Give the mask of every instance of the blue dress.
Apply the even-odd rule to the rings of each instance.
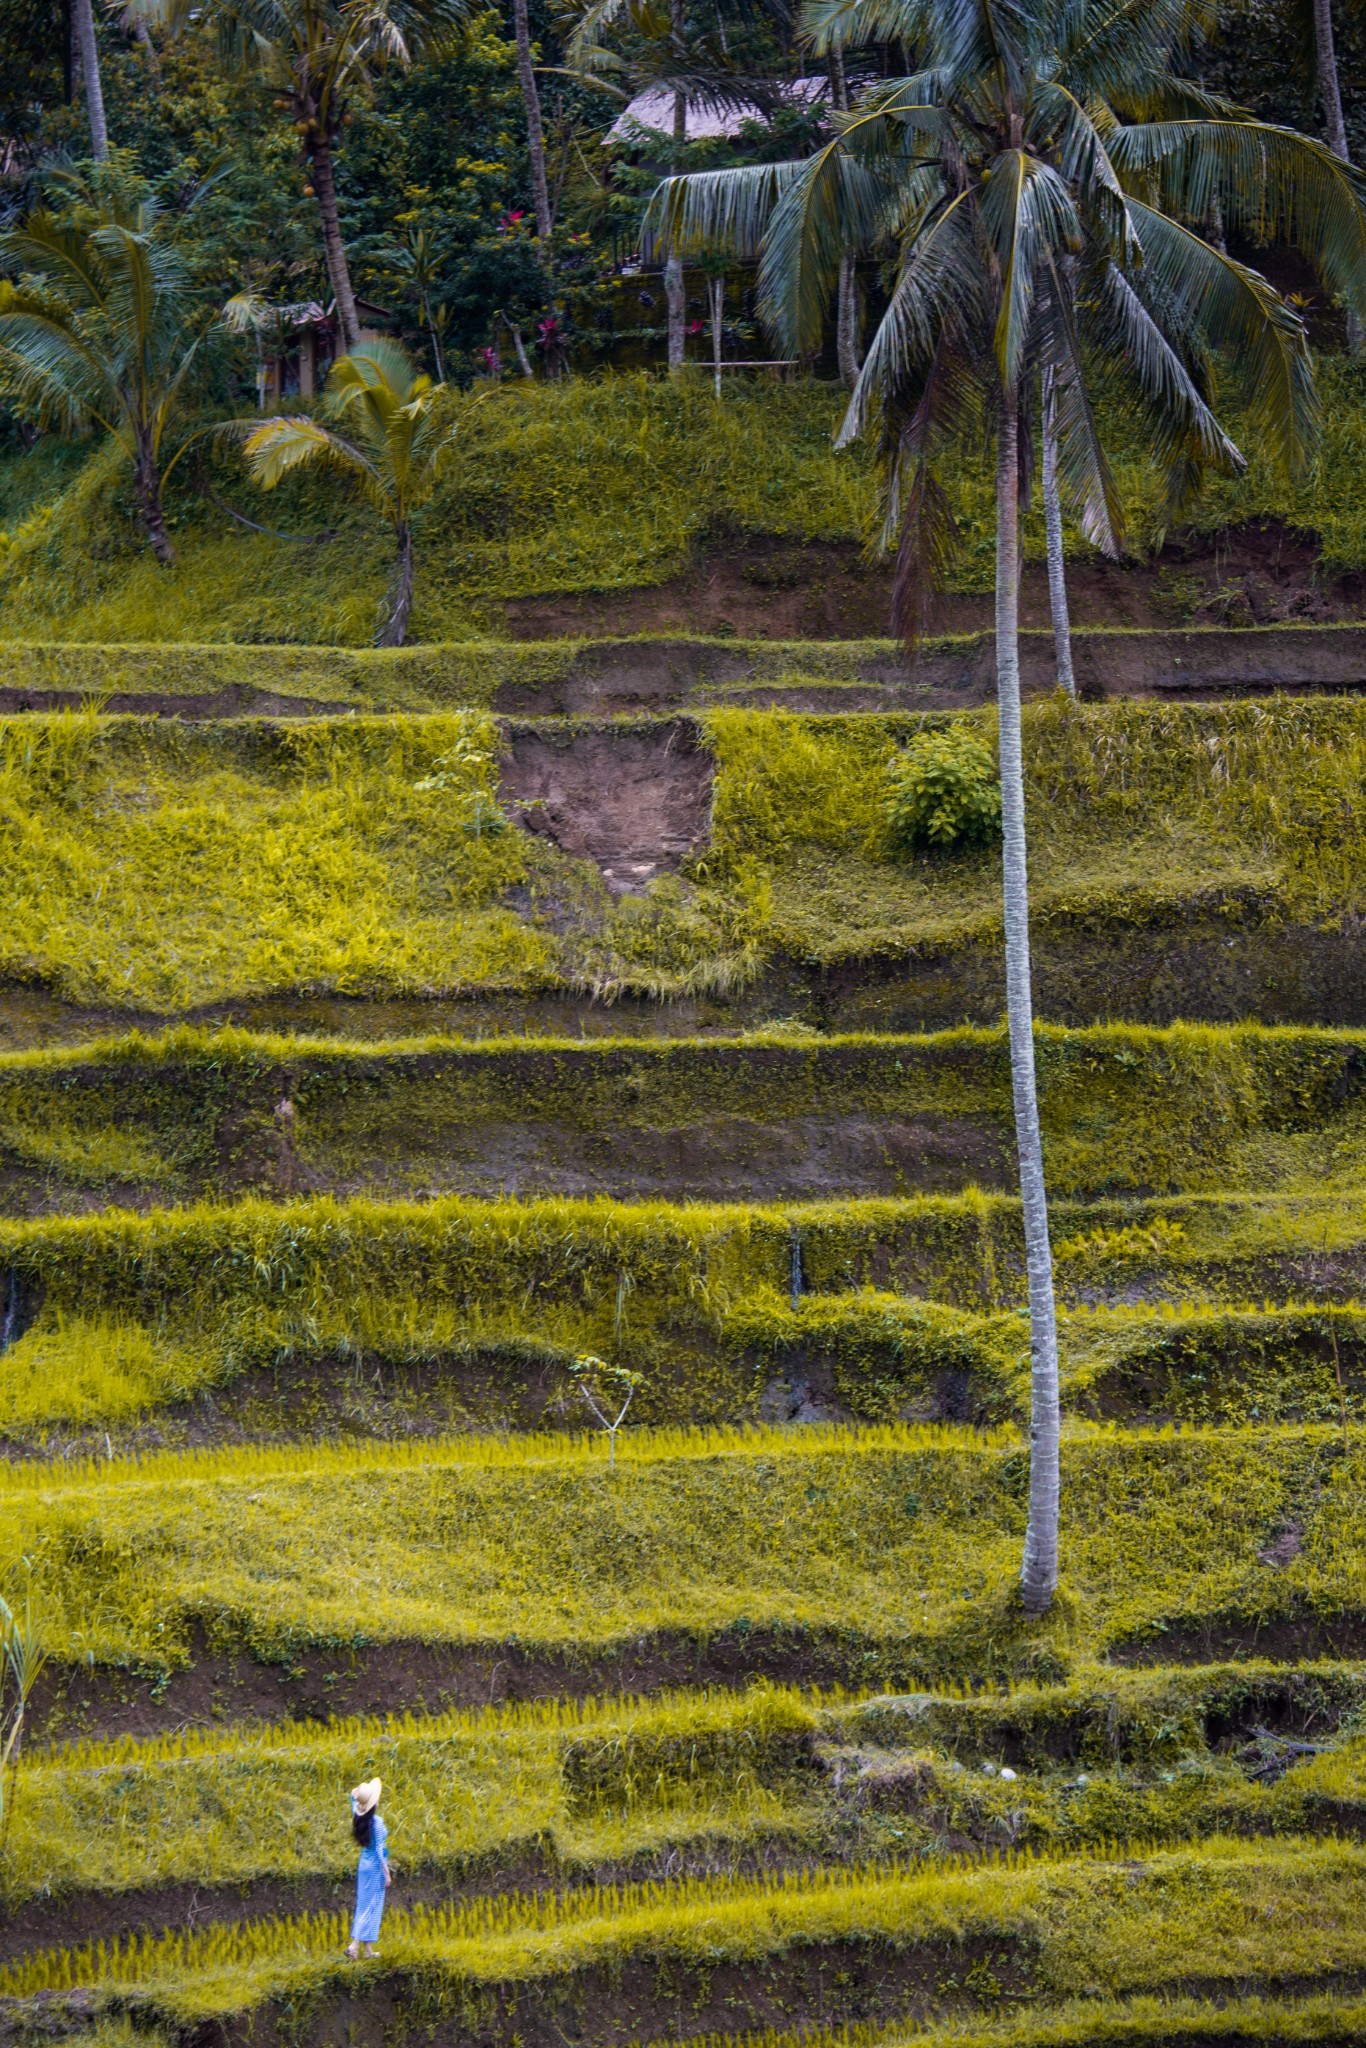
[[[384,1822],[378,1813],[373,1813],[371,1845],[362,1849],[358,1860],[356,1906],[351,1937],[353,1941],[374,1943],[378,1940],[385,1899],[385,1854],[387,1833]]]

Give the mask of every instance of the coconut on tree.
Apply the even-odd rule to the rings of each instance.
[[[1034,1056],[1018,643],[1021,505],[1045,393],[1055,445],[1057,489],[1088,539],[1113,556],[1123,545],[1122,510],[1092,398],[1097,374],[1147,441],[1177,515],[1208,470],[1237,471],[1244,459],[1214,407],[1229,402],[1258,451],[1298,470],[1314,443],[1319,414],[1304,322],[1262,276],[1205,237],[1212,216],[1252,242],[1286,241],[1313,250],[1320,269],[1354,314],[1366,313],[1366,185],[1326,144],[1254,119],[1178,74],[1176,65],[1199,25],[1192,0],[1004,0],[809,0],[802,32],[816,52],[873,42],[917,53],[919,69],[868,89],[813,158],[664,180],[651,211],[659,241],[677,254],[719,245],[759,256],[762,305],[787,354],[816,347],[849,250],[887,251],[896,275],[839,435],[878,434],[884,490],[884,544],[897,549],[897,624],[911,637],[957,538],[943,472],[984,429],[996,445],[996,622],[1007,1010],[1032,1343],[1029,1510],[1020,1585],[1027,1610],[1046,1610],[1057,1587],[1060,1431],[1056,1318]]]

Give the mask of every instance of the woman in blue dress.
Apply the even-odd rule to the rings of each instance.
[[[356,1786],[351,1794],[353,1836],[360,1848],[357,1872],[356,1908],[351,1940],[346,1952],[351,1959],[359,1959],[363,1943],[372,1954],[376,1952],[386,1893],[392,1879],[386,1853],[387,1833],[384,1822],[377,1810],[383,1782],[376,1778]]]

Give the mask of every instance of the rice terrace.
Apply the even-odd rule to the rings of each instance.
[[[1366,18],[1336,0],[372,0],[0,0],[0,2048],[1366,2048],[1366,494]]]

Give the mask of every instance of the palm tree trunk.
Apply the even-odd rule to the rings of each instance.
[[[514,0],[513,7],[518,76],[525,109],[533,206],[538,236],[543,242],[549,238],[553,226],[547,178],[542,114],[531,48],[527,0]]]
[[[996,636],[1003,827],[1003,885],[1008,1029],[1031,1326],[1032,1372],[1028,1519],[1021,1574],[1021,1598],[1027,1611],[1040,1614],[1050,1606],[1057,1582],[1060,1424],[1056,1317],[1034,1054],[1018,639],[1019,585],[1019,466],[1017,394],[1006,391],[999,435],[997,479]]]
[[[389,593],[390,613],[387,621],[374,643],[382,647],[399,647],[404,644],[414,596],[414,564],[411,531],[406,522],[397,529],[398,553]]]
[[[837,352],[840,377],[845,386],[852,390],[858,379],[860,370],[858,289],[855,257],[847,254],[841,258],[838,289],[837,320]]]
[[[1075,700],[1077,693],[1072,658],[1069,611],[1063,545],[1063,533],[1057,469],[1056,394],[1051,370],[1045,370],[1042,379],[1042,476],[1049,588],[1058,684]]]
[[[1313,11],[1319,91],[1322,104],[1327,142],[1334,153],[1344,161],[1350,161],[1339,74],[1336,58],[1331,0],[1314,0]],[[1363,338],[1361,323],[1356,314],[1348,309],[1346,323],[1349,352],[1355,356],[1361,354]]]
[[[144,525],[158,562],[164,567],[171,567],[176,557],[167,528],[161,499],[160,480],[156,459],[148,446],[139,450],[135,467],[135,483]]]
[[[349,353],[360,344],[360,329],[353,288],[340,227],[331,142],[325,133],[316,130],[312,132],[311,155],[312,177],[320,215],[327,266],[335,300],[345,350]]]
[[[672,255],[666,261],[664,279],[667,309],[667,344],[668,366],[671,376],[681,373],[685,358],[686,299],[683,268],[680,257]],[[676,174],[682,169],[682,152],[686,142],[687,101],[683,93],[676,90],[673,101],[673,158],[669,169]],[[686,18],[684,0],[671,0],[671,39],[675,56],[681,56],[685,49]]]
[[[1347,160],[1349,155],[1337,62],[1330,0],[1314,0],[1314,25],[1319,88],[1322,102],[1327,140],[1331,149],[1342,159]]]
[[[73,0],[91,139],[91,154],[96,161],[104,161],[108,152],[108,136],[92,0]]]
[[[839,271],[836,330],[837,358],[841,381],[851,390],[856,385],[860,367],[858,348],[858,305],[856,259],[850,252],[842,257]],[[840,111],[846,111],[849,105],[847,82],[842,46],[836,44],[831,49],[828,62],[833,106]]]

